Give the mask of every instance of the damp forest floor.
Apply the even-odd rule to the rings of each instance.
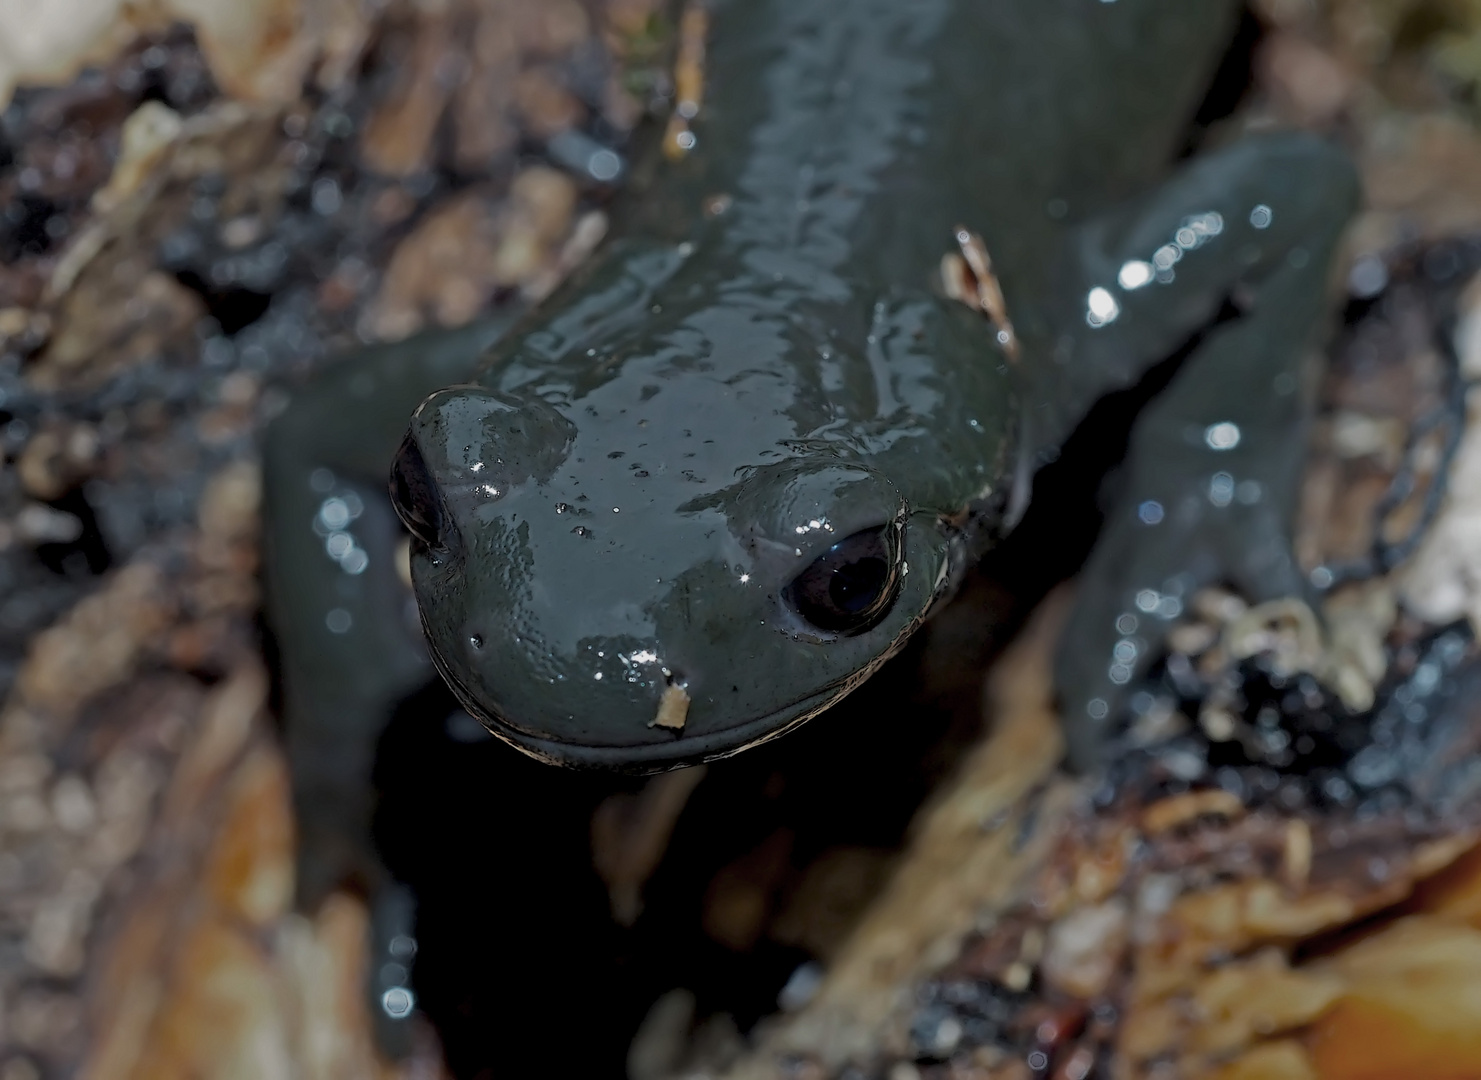
[[[384,855],[418,894],[415,1047],[399,1062],[376,1051],[365,983],[366,898],[339,892],[312,912],[295,909],[291,794],[274,711],[273,644],[260,615],[259,435],[307,377],[337,355],[545,296],[601,239],[634,128],[672,106],[671,12],[656,0],[285,0],[132,6],[89,0],[0,32],[0,64],[0,444],[0,1080],[52,1078],[670,1076],[1015,1080],[1114,1077],[1435,1078],[1481,1076],[1481,656],[1481,430],[1468,387],[1481,375],[1481,12],[1473,0],[1261,0],[1250,9],[1188,140],[1191,149],[1271,124],[1316,129],[1346,144],[1362,171],[1368,204],[1350,234],[1307,473],[1297,551],[1323,589],[1258,609],[1218,589],[1186,597],[1166,655],[1136,689],[1099,775],[1064,775],[1046,662],[1074,571],[1094,535],[1104,446],[1125,438],[1126,408],[1106,407],[1039,483],[1040,506],[908,650],[856,696],[787,739],[727,762],[641,781],[556,773],[494,743],[435,685],[404,702],[384,740],[378,773]]]

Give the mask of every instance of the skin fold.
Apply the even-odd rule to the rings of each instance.
[[[1135,427],[1119,501],[1087,566],[1056,672],[1074,759],[1093,764],[1099,734],[1193,588],[1224,580],[1258,600],[1304,589],[1288,543],[1307,410],[1308,360],[1323,325],[1331,254],[1358,197],[1351,167],[1336,149],[1302,134],[1261,134],[1177,165],[1175,154],[1233,30],[1239,5],[1221,0],[913,0],[725,0],[713,4],[704,101],[683,159],[638,159],[610,240],[585,269],[511,330],[502,321],[367,351],[307,387],[268,437],[269,605],[283,656],[286,722],[304,833],[302,890],[310,900],[348,875],[378,878],[368,844],[370,757],[393,703],[439,671],[471,714],[520,750],[556,763],[647,771],[722,757],[789,730],[859,686],[949,595],[962,569],[1009,528],[1031,477],[1097,399],[1176,353],[1187,358]],[[983,238],[1019,340],[1011,357],[988,318],[944,294],[937,271],[960,226]],[[381,490],[394,454],[398,509],[414,533],[411,568],[425,648],[392,567],[397,531]],[[680,726],[654,722],[675,686],[687,704]],[[332,533],[348,533],[366,562],[329,552]]]

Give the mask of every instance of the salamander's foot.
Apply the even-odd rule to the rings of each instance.
[[[1245,140],[1186,168],[1143,206],[1086,232],[1081,264],[1089,305],[1071,361],[1057,367],[1068,399],[1088,395],[1094,374],[1119,370],[1124,381],[1180,348],[1189,349],[1173,380],[1138,418],[1123,476],[1124,490],[1081,577],[1080,596],[1057,659],[1056,676],[1072,760],[1082,768],[1094,763],[1102,732],[1116,720],[1129,685],[1161,651],[1167,630],[1197,589],[1212,584],[1230,585],[1254,602],[1304,594],[1307,586],[1291,551],[1291,537],[1306,441],[1311,365],[1327,308],[1330,262],[1357,195],[1353,170],[1340,151],[1308,136],[1283,134]],[[1145,260],[1158,235],[1174,238]]]
[[[1278,517],[1258,503],[1263,494],[1257,481],[1238,481],[1229,473],[1217,472],[1181,506],[1168,506],[1152,498],[1120,510],[1106,529],[1081,578],[1080,591],[1057,657],[1056,676],[1073,764],[1084,769],[1094,763],[1103,732],[1117,720],[1134,681],[1163,650],[1166,635],[1200,588],[1225,583],[1256,602],[1283,596],[1305,597],[1305,585]],[[1188,506],[1194,497],[1203,498],[1209,508]]]
[[[1139,417],[1121,484],[1124,492],[1109,512],[1101,537],[1082,573],[1077,604],[1061,644],[1055,674],[1073,763],[1082,768],[1093,764],[1103,731],[1116,721],[1131,684],[1162,651],[1165,635],[1199,588],[1223,583],[1256,603],[1285,596],[1303,597],[1309,588],[1292,551],[1293,516],[1305,449],[1303,335],[1278,343],[1258,318],[1242,318],[1212,330],[1163,394]]]

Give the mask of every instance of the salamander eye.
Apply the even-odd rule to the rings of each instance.
[[[875,625],[888,611],[894,602],[899,581],[899,548],[898,525],[889,524],[877,528],[858,532],[840,540],[819,556],[785,588],[784,597],[789,605],[813,627],[829,633],[858,634]]]
[[[442,519],[441,508],[436,485],[413,437],[408,433],[397,452],[390,475],[390,494],[395,511],[402,522],[415,538],[429,547],[440,546]]]

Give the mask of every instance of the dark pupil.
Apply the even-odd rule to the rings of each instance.
[[[832,572],[829,584],[829,594],[834,605],[839,611],[853,615],[865,610],[877,600],[889,573],[888,564],[881,558],[864,558],[855,562],[836,567]]]
[[[436,496],[436,486],[415,441],[409,432],[398,450],[391,472],[390,493],[395,511],[404,525],[418,540],[431,547],[439,546],[441,517],[439,501]]]
[[[893,526],[885,526],[853,534],[838,542],[817,558],[786,589],[786,600],[805,620],[820,630],[837,633],[858,633],[874,625],[890,608],[897,582],[896,562],[892,548]]]

